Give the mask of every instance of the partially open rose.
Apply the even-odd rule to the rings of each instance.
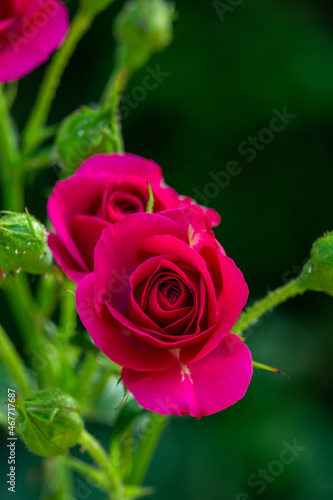
[[[76,283],[86,274],[93,270],[93,258],[95,246],[104,229],[110,225],[119,221],[130,214],[146,211],[149,195],[147,181],[151,185],[154,197],[154,213],[169,209],[188,206],[194,202],[191,198],[181,196],[174,190],[165,185],[160,167],[152,161],[130,154],[101,154],[93,157],[84,162],[73,176],[57,183],[48,203],[48,214],[57,234],[50,234],[49,244],[55,258],[61,267]],[[219,215],[212,209],[205,210],[215,226],[219,223]]]
[[[64,38],[68,28],[68,16],[66,7],[59,0],[1,0],[0,5],[0,83],[19,79],[47,60],[52,52],[60,45]]]
[[[251,353],[240,338],[230,332],[247,300],[248,289],[242,274],[214,237],[211,223],[200,207],[192,206],[182,209],[169,210],[158,214],[139,213],[131,215],[104,230],[95,250],[94,272],[87,275],[80,281],[77,290],[77,307],[81,319],[97,346],[111,359],[123,367],[122,378],[127,387],[142,406],[157,413],[199,416],[215,413],[231,405],[244,396],[252,375]]]

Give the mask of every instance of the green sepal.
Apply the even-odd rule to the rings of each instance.
[[[281,371],[276,368],[263,364],[253,361],[252,363],[254,368],[261,369],[268,371],[270,371],[276,373],[282,373]]]
[[[298,279],[301,285],[303,285],[305,289],[324,292],[332,296],[333,296],[333,230],[324,234],[322,237],[315,241],[312,247],[310,255],[310,259],[304,266]]]
[[[21,213],[3,212],[4,214],[0,219],[0,267],[3,272],[18,272],[23,271],[34,274],[42,274],[48,270],[52,263],[52,255],[47,245],[47,233],[45,227],[36,219],[27,212]]]
[[[38,455],[48,457],[57,456],[62,454],[78,443],[82,433],[83,427],[83,421],[81,417],[81,411],[79,403],[71,396],[63,392],[59,389],[46,389],[32,393],[30,397],[23,401],[17,395],[17,404],[16,409],[19,415],[16,429],[30,451]]]
[[[154,203],[154,197],[152,189],[150,184],[147,182],[148,189],[149,195],[149,197],[146,209],[146,213],[153,213]]]
[[[123,397],[120,403],[115,409],[116,410],[120,409],[127,401],[131,393],[130,392],[125,386],[122,381],[121,377],[120,376],[117,382],[117,386],[120,384],[124,385],[123,386]]]

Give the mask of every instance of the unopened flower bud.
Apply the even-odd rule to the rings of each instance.
[[[332,232],[328,232],[322,237],[315,241],[312,247],[310,260],[305,264],[299,278],[300,280],[308,290],[321,291],[333,296],[333,230]]]
[[[63,167],[62,178],[74,173],[79,165],[88,158],[97,154],[117,152],[119,141],[121,142],[120,134],[116,117],[116,113],[113,113],[113,104],[117,107],[118,103],[111,103],[107,104],[100,109],[96,110],[84,106],[65,119],[58,133],[56,140],[57,152]]]
[[[49,268],[52,262],[52,256],[47,244],[47,233],[45,227],[36,219],[28,213],[13,213],[8,212],[0,218],[0,267],[3,272],[19,272],[20,270],[35,274],[42,274]]]
[[[37,455],[49,457],[56,456],[64,453],[70,448],[76,445],[80,439],[83,428],[83,421],[81,417],[81,412],[79,404],[72,396],[63,392],[59,389],[45,389],[32,394],[27,400],[23,401],[18,398],[17,410],[19,414],[17,430],[22,439],[30,450]]]
[[[115,21],[114,31],[119,44],[117,58],[118,58],[117,65],[119,72],[124,71],[130,76],[135,71],[144,65],[154,52],[163,50],[172,42],[173,30],[172,22],[174,15],[174,6],[168,3],[164,0],[130,0],[119,13]]]

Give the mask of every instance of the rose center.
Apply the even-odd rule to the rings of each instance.
[[[181,297],[182,291],[177,281],[174,281],[170,283],[162,283],[158,288],[158,289],[163,296],[168,301],[170,305],[174,305],[179,299]]]
[[[144,203],[137,194],[129,192],[115,191],[109,195],[107,202],[107,215],[109,220],[112,221],[119,220],[125,216],[139,212],[145,212],[145,205]]]
[[[119,198],[121,199],[116,200],[115,207],[121,212],[125,214],[130,214],[135,213],[139,211],[140,207],[138,200],[128,199],[124,198],[124,199]]]

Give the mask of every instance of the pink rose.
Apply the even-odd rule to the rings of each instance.
[[[59,47],[64,38],[68,28],[68,16],[66,7],[59,0],[1,0],[0,11],[0,83],[20,79],[47,60],[52,52]]]
[[[154,213],[173,208],[184,207],[194,203],[192,199],[178,195],[176,191],[165,185],[160,167],[152,161],[130,154],[104,154],[93,157],[84,162],[73,176],[57,183],[48,203],[48,214],[57,234],[49,234],[49,245],[55,258],[61,267],[76,283],[86,274],[93,270],[93,256],[95,246],[104,229],[110,225],[119,221],[130,214],[138,212],[145,212],[149,198],[147,182],[151,185],[155,200],[154,207]],[[207,213],[215,226],[220,222],[219,216],[213,209],[207,209]]]
[[[191,415],[199,418],[219,411],[231,405],[244,396],[252,376],[252,362],[249,350],[239,337],[229,333],[247,300],[248,290],[244,277],[233,261],[227,257],[214,236],[211,223],[200,207],[192,206],[184,209],[169,210],[158,214],[136,213],[105,229],[95,249],[94,272],[87,275],[79,282],[77,290],[77,306],[80,318],[97,346],[112,360],[123,367],[122,374],[123,382],[141,405],[151,411],[163,414]]]

